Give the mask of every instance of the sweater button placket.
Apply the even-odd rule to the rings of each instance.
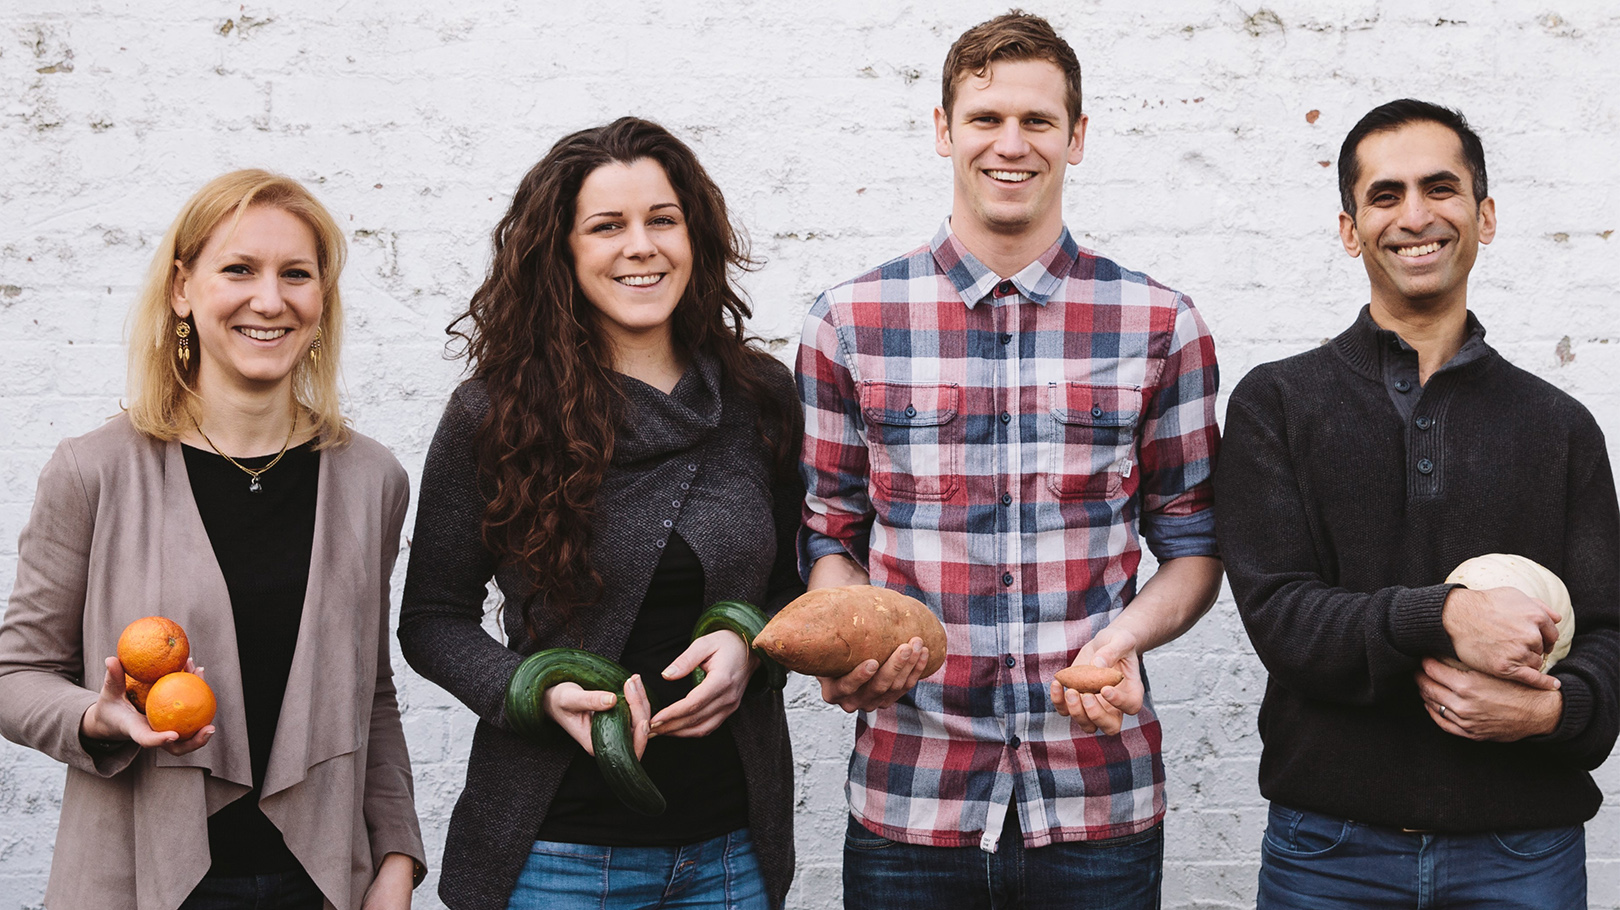
[[[661,526],[668,531],[673,528],[674,518],[662,519]],[[682,502],[678,499],[671,499],[671,507],[677,515]],[[667,535],[655,543],[656,548],[661,550],[667,546]],[[689,473],[695,473],[699,466],[695,463],[687,463],[686,468]],[[684,481],[679,484],[679,488],[683,491],[689,490],[690,481]]]

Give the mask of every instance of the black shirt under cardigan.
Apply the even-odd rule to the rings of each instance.
[[[1350,330],[1313,351],[1254,369],[1232,394],[1216,481],[1219,543],[1240,613],[1270,677],[1260,714],[1262,795],[1282,804],[1388,826],[1463,833],[1579,824],[1595,815],[1602,797],[1587,771],[1605,760],[1620,728],[1620,525],[1611,470],[1601,431],[1585,408],[1564,392],[1505,361],[1478,336],[1421,388],[1414,388],[1417,355],[1393,333],[1378,328],[1365,309]],[[1521,554],[1553,570],[1568,586],[1577,620],[1571,653],[1551,671],[1562,684],[1563,712],[1555,732],[1510,743],[1476,742],[1443,732],[1425,713],[1413,679],[1421,658],[1454,653],[1440,621],[1448,574],[1463,560],[1490,552]]]
[[[704,568],[706,602],[739,598],[773,610],[803,591],[794,550],[804,489],[795,472],[779,475],[761,438],[756,409],[732,383],[723,381],[717,361],[699,355],[669,395],[627,377],[623,382],[627,413],[618,430],[613,458],[597,496],[591,557],[608,585],[597,605],[576,612],[576,625],[568,628],[541,617],[538,640],[526,630],[520,608],[530,589],[519,569],[498,563],[481,541],[486,498],[480,489],[475,440],[490,405],[481,379],[464,382],[450,398],[424,466],[398,633],[404,657],[416,671],[450,692],[479,715],[468,760],[466,785],[451,816],[439,888],[440,898],[453,910],[503,909],[566,769],[580,747],[560,731],[547,742],[531,742],[512,733],[503,719],[506,684],[522,656],[544,647],[579,647],[617,660],[667,541],[676,532],[693,548]],[[770,898],[780,906],[794,871],[791,753],[781,693],[751,691],[729,720],[747,786],[749,828]],[[493,575],[506,603],[501,617],[507,643],[495,640],[483,628],[486,583]],[[770,361],[765,383],[768,394],[782,408],[799,408],[791,372]]]
[[[250,476],[215,452],[182,446],[190,487],[228,590],[238,649],[253,789],[208,817],[211,875],[241,876],[290,871],[301,867],[278,830],[259,807],[260,788],[267,768],[300,628],[314,541],[320,458],[313,441],[288,450],[274,467],[260,475],[261,492],[249,491]],[[275,455],[237,460],[255,471],[270,463]],[[209,655],[198,654],[195,660],[206,668]]]

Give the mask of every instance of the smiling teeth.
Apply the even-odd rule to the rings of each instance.
[[[633,287],[642,287],[654,284],[660,280],[663,275],[645,275],[643,276],[624,276],[614,279],[621,283]]]
[[[243,328],[238,330],[252,339],[259,340],[269,341],[278,339],[287,333],[289,329],[272,329],[266,330],[247,328]]]
[[[1431,242],[1431,243],[1416,247],[1398,248],[1395,251],[1397,255],[1407,258],[1413,258],[1422,256],[1437,251],[1441,248],[1440,242]]]
[[[1034,176],[1031,172],[996,170],[986,170],[987,175],[995,179],[1010,182],[1022,182]]]

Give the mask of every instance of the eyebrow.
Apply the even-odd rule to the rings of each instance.
[[[1441,170],[1419,178],[1417,182],[1419,186],[1427,187],[1442,183],[1450,182],[1461,183],[1463,178],[1456,173],[1449,170]],[[1369,184],[1364,195],[1369,198],[1379,192],[1400,190],[1406,185],[1404,181],[1393,179],[1384,179],[1374,181]]]
[[[238,260],[255,264],[266,261],[254,255],[243,252],[228,252],[224,255],[227,260]],[[299,257],[285,261],[282,265],[299,266],[314,266],[318,263],[314,260],[304,257]]]
[[[608,217],[623,218],[623,212],[617,211],[603,211],[584,216],[581,220],[583,221],[603,217]],[[663,202],[649,207],[649,211],[656,211],[667,208],[674,208],[679,210],[680,206],[675,202]]]
[[[1019,119],[1037,118],[1061,122],[1062,116],[1055,112],[1042,109],[1031,109],[1019,115]],[[1005,115],[1000,111],[987,108],[977,108],[963,111],[961,115],[964,120],[971,120],[981,116],[987,116],[1004,117]]]

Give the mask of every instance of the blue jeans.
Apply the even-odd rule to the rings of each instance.
[[[716,910],[771,910],[764,883],[747,828],[717,838],[684,847],[607,847],[544,841],[535,841],[508,903],[508,910],[537,910],[541,908],[599,908],[603,910],[631,910],[635,908],[712,908]]]
[[[320,910],[324,905],[322,893],[303,869],[296,869],[289,872],[246,876],[206,876],[180,906],[179,910]]]
[[[1257,910],[1334,910],[1338,908],[1398,908],[1416,910],[1435,908],[1474,908],[1496,910],[1584,910],[1587,905],[1584,828],[1580,826],[1473,834],[1436,834],[1373,826],[1314,812],[1294,810],[1272,802],[1262,848]]]
[[[1029,849],[1023,846],[1015,811],[1010,813],[995,854],[985,853],[976,846],[940,847],[905,844],[871,833],[851,816],[846,833],[843,872],[845,910],[987,910],[1085,907],[1089,910],[1148,910],[1159,907],[1163,853],[1163,823],[1136,834],[1098,841],[1060,843]]]

